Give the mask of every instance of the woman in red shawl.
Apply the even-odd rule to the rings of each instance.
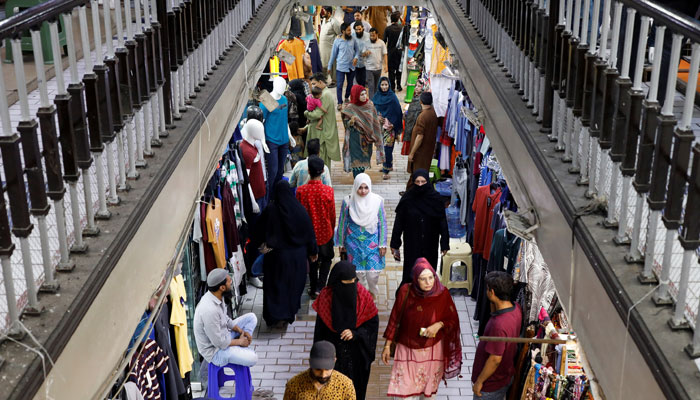
[[[343,149],[344,168],[345,172],[353,171],[353,178],[371,167],[372,146],[374,145],[377,151],[376,160],[377,164],[384,163],[384,147],[381,120],[371,100],[365,87],[355,84],[351,89],[350,103],[346,103],[342,110],[341,115],[345,129],[345,137]]]
[[[358,400],[364,400],[370,373],[371,365],[374,360],[378,333],[378,312],[370,292],[357,281],[354,265],[347,261],[339,261],[331,270],[327,285],[322,291],[312,305],[317,314],[313,342],[325,340],[333,343],[336,349],[336,361],[334,369],[344,374],[353,381],[356,394]]]
[[[435,395],[441,380],[455,377],[460,373],[462,361],[459,320],[456,308],[449,292],[439,281],[433,268],[425,258],[419,258],[414,265],[412,273],[412,283],[406,283],[400,288],[390,316],[389,322],[384,334],[386,341],[382,355],[383,362],[388,365],[390,357],[390,346],[393,341],[397,342],[389,387],[387,395],[404,398],[415,396],[429,397]]]

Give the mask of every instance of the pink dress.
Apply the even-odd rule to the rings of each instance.
[[[318,107],[322,106],[322,102],[321,99],[317,99],[312,96],[313,95],[308,95],[306,98],[307,106],[307,110],[309,111],[313,111]]]
[[[423,395],[429,397],[437,393],[438,387],[440,382],[443,377],[444,364],[443,345],[441,341],[431,347],[419,349],[411,349],[397,342],[394,360],[387,396],[400,397],[407,397]]]

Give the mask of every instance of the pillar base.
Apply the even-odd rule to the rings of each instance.
[[[551,134],[547,136],[549,137],[548,138],[550,142],[557,142],[558,140],[559,139],[555,136]],[[551,132],[551,129],[550,130]]]
[[[648,276],[643,273],[645,272],[640,272],[637,277],[639,282],[643,284],[658,284],[658,280],[657,278],[653,273]]]
[[[642,255],[637,256],[633,256],[628,253],[624,257],[625,261],[630,264],[643,264],[644,262],[644,256]]]
[[[579,167],[573,167],[573,166],[568,168],[568,172],[571,174],[580,174],[580,172],[581,172]]]
[[[52,282],[45,282],[39,287],[39,291],[43,293],[57,293],[60,287],[60,284],[55,280]]]
[[[96,219],[99,220],[106,220],[110,219],[112,214],[111,212],[107,210],[102,212],[98,211],[95,216]]]
[[[193,99],[197,98],[197,94],[195,93],[191,93],[187,96],[191,99]],[[194,90],[194,92],[197,92],[197,90]]]
[[[565,146],[561,145],[562,146],[556,145],[558,146],[555,146],[554,150],[557,152],[564,152],[565,150]],[[557,140],[558,142],[558,139]]]
[[[576,184],[579,186],[585,186],[589,185],[589,178],[587,177],[581,177],[581,176],[577,179]]]
[[[148,151],[144,150],[143,153],[144,157],[148,157],[149,158],[154,156],[154,152],[152,151]],[[138,165],[137,166],[138,168]]]
[[[182,116],[178,113],[173,113],[173,119],[177,121],[178,121],[182,119]]]
[[[588,199],[593,199],[597,196],[597,192],[589,189],[590,190],[586,190],[586,193],[585,191],[584,196]]]
[[[612,220],[604,219],[602,223],[602,225],[606,228],[611,229],[618,228],[618,224],[619,224],[617,220]]]
[[[562,162],[567,163],[571,163],[572,161],[572,157],[570,156],[562,156],[561,159]]]
[[[630,237],[627,235],[622,236],[624,237],[620,237],[616,235],[613,239],[613,241],[616,245],[620,246],[621,245],[629,245],[631,240],[630,241]]]
[[[147,168],[148,166],[148,165],[147,161],[143,160],[141,161],[137,160],[135,163],[135,167],[138,168]]]
[[[549,134],[551,134],[552,130],[552,128],[550,127],[542,127],[538,130],[542,133]],[[551,136],[550,139],[551,141]]]
[[[673,305],[673,299],[669,296],[667,295],[662,297],[655,293],[652,297],[652,300],[656,306],[669,306]]]
[[[680,330],[689,330],[690,326],[685,318],[679,321],[677,321],[673,318],[672,318],[668,320],[668,324],[671,329],[675,331]]]
[[[167,138],[169,136],[169,132],[167,132],[167,127],[166,125],[166,130],[163,130],[158,133],[158,137],[161,138]]]
[[[120,204],[121,203],[121,199],[117,196],[113,197],[108,197],[107,200],[107,204],[111,206],[115,206]]]
[[[61,262],[57,265],[56,270],[58,272],[69,272],[73,271],[75,267],[75,263],[74,260],[70,259],[66,262]]]
[[[157,138],[151,138],[151,146],[157,148],[162,147],[162,143],[163,144],[161,140]]]
[[[88,249],[88,245],[84,243],[83,244],[82,246],[76,246],[75,244],[70,247],[70,253],[77,254],[82,254],[86,253]]]
[[[40,316],[45,309],[42,305],[37,308],[27,305],[22,312],[22,316],[29,316],[33,317]]]
[[[127,174],[127,179],[131,180],[135,180],[139,179],[140,175],[138,172],[133,172],[135,173],[131,173]]]
[[[198,93],[199,92],[201,92],[201,88],[199,86],[195,86],[194,91]]]
[[[166,124],[166,129],[168,130],[172,130],[176,128],[176,125],[172,124]]]
[[[99,227],[96,227],[92,228],[84,228],[82,232],[82,236],[85,237],[93,237],[98,236],[100,232],[100,228]]]
[[[125,184],[117,186],[117,192],[128,192],[131,188],[131,186],[127,183],[125,183]]]
[[[186,105],[192,105],[193,103],[191,99],[186,99],[185,102]]]

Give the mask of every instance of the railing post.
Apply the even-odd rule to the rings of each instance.
[[[674,33],[672,45],[671,61],[669,69],[664,106],[658,118],[658,131],[656,137],[650,192],[647,200],[651,211],[649,216],[650,220],[647,235],[644,270],[640,278],[649,281],[654,281],[653,269],[656,240],[656,231],[662,210],[666,204],[667,178],[669,168],[671,164],[671,154],[673,134],[673,129],[676,124],[676,119],[673,113],[673,105],[676,85],[677,69],[673,64],[678,65],[680,57],[680,51],[682,36]],[[669,298],[667,291],[669,282],[662,279],[656,294],[655,299],[662,303]],[[662,266],[662,277],[666,270],[670,271],[670,258]]]
[[[39,226],[42,260],[44,271],[44,281],[39,291],[54,292],[58,291],[59,285],[55,278],[55,270],[51,258],[46,217],[49,212],[49,207],[46,197],[47,196],[42,168],[41,155],[38,144],[37,133],[38,123],[33,117],[29,121],[24,120],[19,123],[18,130],[21,136],[24,159],[31,204],[30,213],[36,217]],[[38,30],[30,30],[40,95],[40,107],[44,108],[50,105],[47,92],[42,49]]]
[[[688,195],[686,205],[683,225],[679,236],[679,240],[684,250],[683,258],[684,266],[692,262],[697,249],[700,245],[700,144],[695,144],[693,151],[693,164],[692,171],[689,176],[688,185]],[[685,348],[686,352],[693,358],[700,357],[700,306],[696,313],[696,317],[695,328],[692,342]]]

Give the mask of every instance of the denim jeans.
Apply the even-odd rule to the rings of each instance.
[[[282,179],[287,156],[289,152],[289,144],[287,143],[280,145],[267,142],[270,152],[265,154],[268,176],[267,174],[267,179],[266,203],[273,198],[273,192],[274,184]]]
[[[220,366],[224,366],[228,364],[236,364],[249,367],[253,366],[257,363],[258,358],[252,347],[230,346],[224,350],[219,349],[214,355],[211,362],[215,365]],[[253,313],[248,313],[233,320],[234,324],[246,332],[252,335],[257,324],[257,316]],[[231,339],[237,339],[241,334],[231,331]]]
[[[474,396],[474,400],[504,400],[506,396],[508,389],[510,385],[507,385],[493,392],[481,392],[481,396],[480,397]]]
[[[393,145],[391,146],[384,146],[385,154],[385,160],[383,164],[384,170],[385,172],[389,172],[389,169],[393,167],[393,153],[394,147]]]
[[[355,71],[345,72],[340,71],[336,70],[336,88],[338,104],[339,105],[343,104],[343,97],[342,95],[343,85],[347,78],[347,88],[345,93],[345,97],[348,98],[350,97]]]

